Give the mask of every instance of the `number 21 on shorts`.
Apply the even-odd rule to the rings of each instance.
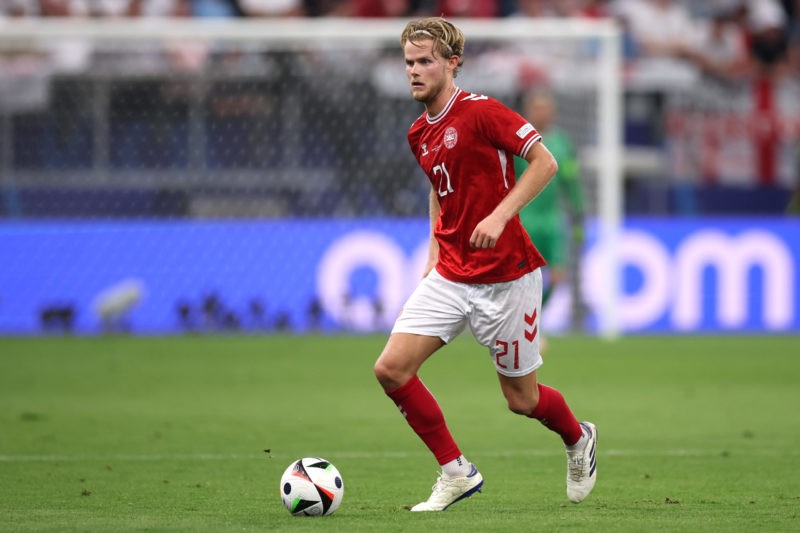
[[[508,369],[508,360],[500,360],[509,355],[509,347],[512,346],[513,356],[513,370],[519,370],[519,341],[515,340],[510,343],[502,340],[496,340],[494,345],[498,348],[495,352],[495,358],[497,366],[504,369]]]

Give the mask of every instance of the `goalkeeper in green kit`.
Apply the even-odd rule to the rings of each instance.
[[[544,142],[558,163],[559,170],[546,188],[519,212],[521,222],[548,264],[549,277],[546,281],[542,299],[543,309],[557,286],[567,280],[570,238],[573,239],[574,249],[579,250],[583,242],[584,200],[579,177],[579,166],[574,146],[567,133],[555,126],[556,108],[552,95],[542,90],[535,90],[525,95],[521,114],[530,121],[541,134]],[[518,179],[529,163],[523,159],[515,156],[515,171]]]

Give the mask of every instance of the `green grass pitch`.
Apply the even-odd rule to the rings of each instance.
[[[480,467],[485,479],[484,491],[442,513],[412,514],[405,508],[428,497],[438,466],[373,379],[372,363],[384,344],[384,337],[314,336],[0,339],[0,530],[5,531],[551,531],[797,531],[800,521],[800,337],[633,337],[611,342],[588,338],[552,338],[539,379],[562,390],[579,418],[595,421],[599,430],[598,481],[594,492],[580,506],[569,503],[565,495],[565,458],[559,439],[536,422],[510,413],[505,407],[490,360],[467,334],[434,356],[420,374],[441,403],[451,429],[465,454]],[[294,518],[280,505],[279,475],[292,460],[313,454],[327,458],[341,470],[346,488],[343,504],[333,516],[319,518]]]

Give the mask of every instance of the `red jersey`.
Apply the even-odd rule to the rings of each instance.
[[[438,194],[441,211],[434,228],[434,235],[439,245],[439,256],[436,268],[442,276],[452,281],[474,284],[512,281],[545,264],[544,260],[533,244],[517,216],[509,221],[494,248],[473,249],[468,242],[477,224],[491,213],[516,183],[513,155],[524,156],[535,143],[541,140],[541,136],[527,120],[495,99],[482,95],[466,93],[458,89],[438,116],[430,117],[425,112],[413,123],[408,133],[410,148]]]

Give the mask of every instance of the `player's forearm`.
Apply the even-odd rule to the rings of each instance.
[[[435,238],[434,231],[440,213],[441,207],[438,200],[436,190],[431,189],[429,200],[429,213],[430,225],[429,248],[429,254],[428,263],[431,268],[433,264],[435,264],[438,259],[439,245]]]
[[[550,152],[540,142],[530,149],[534,154],[529,156],[529,165],[520,177],[516,184],[494,211],[506,222],[512,218],[546,187],[558,170],[558,164]]]

